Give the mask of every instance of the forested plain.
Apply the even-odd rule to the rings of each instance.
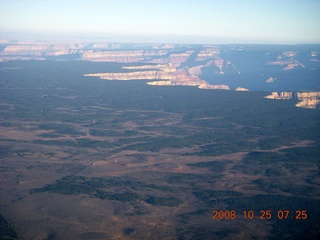
[[[242,234],[246,238],[283,239],[315,239],[319,237],[320,195],[319,181],[320,153],[320,111],[297,108],[294,100],[277,101],[263,98],[268,92],[242,92],[218,90],[205,90],[192,87],[153,86],[145,85],[146,81],[108,81],[82,76],[89,72],[121,71],[121,63],[96,63],[80,61],[13,61],[0,63],[1,73],[1,132],[0,149],[2,181],[2,197],[0,211],[4,216],[0,233],[11,238],[31,239],[40,235],[47,239],[84,239],[89,236],[93,239],[110,239],[119,234],[125,239],[138,239],[158,236],[170,239],[231,239]],[[87,227],[83,227],[97,213],[88,211],[82,223],[78,215],[59,218],[49,210],[54,206],[35,207],[25,210],[32,199],[37,201],[57,197],[70,208],[72,204],[66,199],[73,199],[75,209],[80,208],[76,203],[86,200],[89,205],[110,206],[98,225],[92,220]],[[270,210],[273,214],[272,219],[244,219],[242,213],[251,210],[258,215],[261,210]],[[212,210],[235,210],[239,219],[212,219]],[[291,211],[289,219],[278,219],[277,212],[286,209]],[[308,214],[307,219],[295,219],[296,210],[305,210]],[[103,221],[115,225],[112,230],[101,227]],[[61,223],[72,223],[69,230],[64,230]],[[31,217],[20,213],[21,209],[31,213]],[[42,211],[43,219],[35,211]],[[46,218],[46,223],[36,224]],[[64,210],[55,205],[58,212]],[[170,223],[170,227],[161,223]],[[261,230],[254,232],[258,226]]]

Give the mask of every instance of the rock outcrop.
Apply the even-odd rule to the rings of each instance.
[[[265,97],[265,98],[272,99],[295,99],[299,102],[294,106],[305,108],[316,109],[320,109],[320,92],[282,92],[279,94],[276,92],[272,92],[270,95],[266,96]]]
[[[6,47],[5,48],[0,54],[0,56],[22,56],[20,57],[29,56],[57,56],[61,55],[78,53],[79,52],[79,48],[73,44],[54,45],[52,44],[18,44],[16,45],[10,45]]]
[[[183,53],[173,53],[171,54],[167,57],[163,58],[163,56],[161,57],[156,57],[150,61],[148,62],[153,63],[166,64],[170,64],[175,67],[179,67],[183,62],[187,61],[187,60],[194,51],[187,51]]]
[[[225,85],[211,85],[204,81],[155,81],[151,82],[147,82],[148,85],[161,86],[192,86],[197,87],[201,89],[217,89],[226,90],[230,90],[229,86]]]
[[[172,64],[159,64],[157,65],[151,65],[129,66],[123,67],[124,69],[139,70],[146,70],[144,71],[121,72],[113,73],[104,73],[84,74],[84,76],[93,77],[99,77],[100,79],[111,80],[158,80],[156,81],[148,82],[146,84],[157,86],[195,86],[202,89],[216,89],[231,90],[227,85],[212,85],[201,79],[196,75],[199,74],[200,69],[202,66],[193,69],[194,71],[189,71],[183,69],[179,69],[175,68]],[[195,69],[199,69],[196,72]],[[197,73],[192,74],[192,72]],[[164,80],[162,81],[157,81],[159,80]]]
[[[278,78],[269,77],[266,81],[266,83],[272,83]]]
[[[265,96],[265,98],[272,99],[292,99],[292,92],[280,92],[280,94],[277,93],[279,92],[272,92],[271,95]]]
[[[123,67],[123,69],[134,70],[145,70],[143,71],[120,72],[114,73],[115,72],[105,73],[84,74],[84,76],[95,77],[99,77],[100,79],[111,80],[157,80],[162,79],[169,80],[173,80],[177,78],[177,69],[170,64],[166,65],[159,64],[157,65],[149,65],[131,66],[127,66]]]
[[[309,61],[316,62],[320,62],[319,58],[318,60],[318,54],[319,56],[320,52],[312,51],[311,54],[311,60]]]
[[[297,60],[293,57],[295,57],[297,53],[293,51],[288,51],[290,52],[285,52],[283,53],[279,56],[278,57],[276,61],[272,61],[268,62],[268,65],[276,65],[283,66],[283,70],[289,70],[293,69],[297,67],[305,68],[305,66]]]
[[[320,92],[298,92],[297,91],[296,96],[300,102],[297,103],[296,106],[299,107],[315,109],[320,109]]]
[[[99,62],[118,62],[129,63],[143,61],[150,61],[150,59],[157,58],[163,59],[163,57],[170,53],[175,51],[171,49],[160,49],[155,45],[152,49],[144,50],[139,49],[135,50],[118,50],[121,48],[121,44],[115,43],[97,43],[93,44],[85,43],[77,43],[69,42],[71,43],[48,42],[19,42],[21,43],[9,44],[0,52],[0,61],[17,60],[42,60],[40,57],[44,60],[46,56],[56,56],[77,54],[79,60]],[[193,51],[186,51],[186,53],[172,53],[170,62],[177,66],[187,59]],[[117,49],[116,51],[112,49]]]
[[[239,87],[234,90],[236,91],[249,91],[249,89],[245,88]]]
[[[102,51],[88,50],[84,52],[83,51],[81,58],[82,60],[98,62],[114,62],[131,63],[138,62],[144,60],[149,57],[160,56],[166,55],[168,51],[164,50],[141,50],[119,51]]]
[[[160,64],[156,65],[149,65],[133,66],[127,66],[121,67],[124,69],[137,70],[154,69],[158,69],[165,72],[176,72],[176,68],[174,67],[170,64]]]
[[[196,59],[194,60],[199,61],[203,61],[211,59],[216,58],[220,52],[218,48],[208,48],[208,49],[200,51],[197,55]]]
[[[136,72],[122,73],[104,73],[88,74],[84,74],[84,76],[97,77],[101,79],[110,80],[145,80],[166,79],[170,80],[175,79],[175,75],[161,71],[134,71]]]
[[[230,90],[229,86],[227,85],[215,85],[207,84],[208,83],[199,85],[199,87],[197,88],[204,89],[213,89],[220,90],[218,89],[223,90]]]

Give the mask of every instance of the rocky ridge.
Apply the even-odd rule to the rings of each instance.
[[[287,51],[289,52],[285,52],[278,56],[277,60],[268,62],[268,65],[276,65],[283,66],[283,70],[291,70],[297,67],[305,68],[305,66],[293,57],[296,57],[297,53],[298,52],[291,51]]]
[[[129,72],[116,72],[102,73],[84,74],[84,76],[93,77],[98,77],[105,80],[155,80],[151,82],[147,82],[148,85],[161,86],[194,86],[203,89],[219,89],[230,90],[229,86],[225,85],[213,85],[199,78],[201,72],[201,68],[211,66],[209,65],[214,65],[218,66],[220,70],[220,74],[223,74],[222,68],[226,63],[221,59],[216,59],[219,52],[218,49],[208,49],[201,51],[197,54],[196,61],[205,61],[205,64],[198,65],[191,67],[180,67],[183,62],[187,61],[194,51],[189,50],[178,53],[171,53],[167,50],[137,51],[123,52],[125,51],[112,51],[112,54],[108,54],[104,51],[98,55],[97,54],[93,56],[91,52],[89,59],[84,53],[83,57],[90,61],[94,61],[93,59],[101,61],[106,61],[107,57],[109,60],[117,56],[117,61],[126,62],[140,62],[151,63],[146,65],[132,66],[124,66],[122,69],[133,70]],[[149,61],[148,57],[152,58]]]
[[[161,86],[195,86],[202,89],[218,89],[231,90],[227,85],[212,85],[201,79],[196,75],[201,73],[201,70],[197,71],[193,74],[183,69],[177,69],[171,64],[166,65],[160,64],[158,65],[152,65],[132,66],[128,66],[122,67],[125,69],[140,70],[144,70],[146,71],[120,72],[116,73],[112,72],[108,73],[104,73],[84,74],[84,76],[93,77],[98,77],[105,80],[165,80],[163,81],[157,81],[147,82],[148,85]],[[156,70],[148,70],[150,69],[158,69]],[[200,68],[203,66],[199,66],[199,70]]]
[[[269,83],[274,83],[274,81],[278,78],[270,77],[264,82]]]
[[[81,52],[81,60],[91,61],[98,62],[113,62],[132,63],[142,61],[150,57],[159,57],[163,56],[167,54],[167,50],[140,50],[118,51],[106,51],[86,50],[88,51]]]
[[[95,77],[99,77],[100,79],[111,80],[145,80],[166,79],[171,80],[175,79],[175,75],[161,71],[134,71],[136,72],[122,73],[104,73],[88,74],[84,74],[84,76]]]
[[[234,90],[236,91],[249,91],[249,89],[241,87],[239,87]]]

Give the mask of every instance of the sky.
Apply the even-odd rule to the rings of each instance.
[[[19,33],[22,38],[34,35],[40,36],[107,36],[120,35],[130,41],[130,36],[136,39],[150,36],[150,39],[172,39],[188,41],[220,41],[262,43],[320,43],[320,0],[0,0],[0,38],[4,38],[10,33]]]

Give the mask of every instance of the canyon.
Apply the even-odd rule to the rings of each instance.
[[[190,45],[186,44],[144,43],[139,44],[73,41],[66,42],[56,41],[39,41],[35,40],[21,41],[12,41],[1,39],[0,44],[0,62],[15,61],[82,61],[108,65],[115,63],[119,64],[117,70],[110,69],[82,73],[86,77],[96,77],[103,80],[117,80],[121,81],[136,80],[146,81],[146,84],[153,86],[191,86],[203,89],[216,89],[242,91],[264,91],[273,92],[265,98],[272,99],[295,99],[299,102],[295,106],[313,109],[319,109],[319,77],[320,62],[319,49],[317,45],[311,47],[297,46],[287,46],[282,49],[271,46],[233,45],[214,45],[206,44]],[[291,82],[297,86],[292,91]],[[2,71],[8,71],[8,69],[0,69]]]
[[[185,63],[195,51],[194,50],[176,51],[173,45],[161,44],[146,45],[151,49],[141,50],[145,45],[139,46],[140,49],[129,50],[119,49],[122,45],[118,44],[96,43],[97,44],[74,43],[69,43],[61,44],[55,43],[21,42],[19,43],[6,46],[0,54],[0,61],[25,60],[46,60],[47,57],[55,57],[73,55],[79,60],[97,62],[140,63],[146,63],[149,65],[125,66],[121,67],[125,70],[132,70],[128,72],[87,73],[83,75],[90,77],[98,77],[105,80],[153,80],[155,81],[146,83],[150,85],[181,86],[195,86],[202,89],[219,89],[230,90],[229,86],[222,84],[213,85],[199,78],[201,72],[201,68],[215,65],[220,69],[219,74],[224,74],[222,69],[225,64],[229,64],[218,57],[219,49],[216,47],[207,48],[196,53],[196,57],[195,61],[199,63],[205,63],[189,67],[180,67],[182,63]]]
[[[283,70],[291,70],[298,67],[305,68],[305,66],[296,59],[295,58],[297,54],[297,52],[291,51],[287,51],[289,52],[285,52],[278,56],[276,61],[272,61],[268,62],[268,65],[276,65],[283,66]]]

